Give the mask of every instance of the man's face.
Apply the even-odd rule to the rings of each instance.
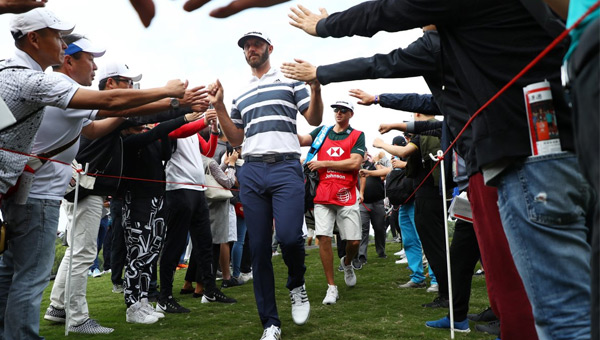
[[[347,108],[338,106],[333,109],[334,111],[335,119],[336,123],[341,124],[348,123],[350,119],[353,115],[353,111]]]
[[[129,78],[124,77],[120,76],[115,76],[110,78],[114,81],[114,88],[125,89],[129,89],[133,88],[133,81]]]
[[[248,64],[253,68],[257,68],[264,64],[269,58],[269,53],[270,45],[262,39],[256,38],[247,38],[244,44],[244,52],[245,58]]]
[[[85,52],[81,52],[81,56],[77,59],[67,56],[70,60],[66,61],[71,63],[72,69],[73,74],[72,75],[74,80],[78,82],[80,85],[87,86],[91,86],[92,82],[94,78],[97,67],[94,61],[94,57],[92,54]]]
[[[67,46],[62,39],[60,32],[56,30],[47,28],[32,32],[37,34],[37,39],[38,47],[40,55],[43,59],[45,63],[46,62],[51,66],[59,65],[63,63],[64,57],[64,51],[67,47]]]

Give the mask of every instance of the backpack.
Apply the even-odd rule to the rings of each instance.
[[[412,179],[406,176],[406,172],[403,168],[398,170],[392,170],[386,177],[385,184],[385,188],[386,196],[388,197],[390,204],[395,205],[401,205],[405,203],[412,193],[414,189],[414,183]],[[415,198],[413,197],[411,201]]]
[[[308,167],[307,163],[312,160],[317,153],[321,146],[328,133],[334,126],[326,127],[324,126],[319,133],[313,142],[305,160],[303,164],[303,168],[305,189],[305,195],[304,200],[305,204],[304,213],[314,208],[314,199],[316,196],[316,192],[319,181],[319,176],[318,171],[311,171]]]

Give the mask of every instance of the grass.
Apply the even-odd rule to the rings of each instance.
[[[340,297],[336,305],[326,306],[321,304],[327,288],[317,249],[308,249],[306,260],[306,285],[311,305],[311,314],[308,323],[303,326],[297,326],[292,322],[288,292],[285,286],[287,270],[281,256],[273,257],[278,308],[282,324],[282,338],[298,340],[401,339],[450,339],[450,331],[425,328],[424,321],[442,318],[446,311],[439,309],[426,309],[419,305],[433,300],[434,294],[426,293],[425,289],[399,289],[396,284],[408,281],[410,272],[404,265],[396,265],[393,253],[401,249],[398,243],[388,243],[386,251],[390,256],[386,259],[376,258],[373,244],[369,245],[369,261],[357,274],[358,282],[355,288],[347,288],[343,281],[343,273],[335,271],[335,278]],[[238,287],[226,289],[225,293],[237,299],[238,303],[232,305],[204,304],[188,295],[178,295],[186,271],[178,271],[175,278],[174,291],[182,305],[192,310],[189,314],[167,314],[165,318],[152,325],[129,324],[125,322],[125,306],[122,295],[111,293],[112,286],[109,275],[88,279],[87,299],[91,316],[105,326],[115,328],[113,334],[94,336],[103,339],[242,339],[259,339],[263,331],[257,312],[251,283]],[[473,278],[473,289],[471,299],[470,311],[476,313],[487,307],[488,303],[484,277],[478,276]],[[41,319],[40,326],[40,334],[48,339],[59,339],[64,337],[64,325],[51,323]],[[495,339],[491,335],[477,332],[471,323],[471,334],[456,333],[455,339]],[[41,318],[49,302],[52,282],[43,295]],[[88,335],[70,333],[69,339],[90,339]]]

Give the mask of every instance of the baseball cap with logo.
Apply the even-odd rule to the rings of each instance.
[[[394,136],[392,143],[394,145],[402,146],[406,146],[407,144],[407,143],[404,137],[400,135],[395,137]]]
[[[123,63],[117,62],[108,62],[100,71],[100,75],[99,79],[101,80],[112,77],[119,76],[130,79],[136,82],[141,80],[142,74],[131,71],[127,65]]]
[[[352,104],[350,102],[346,101],[339,100],[330,106],[333,108],[340,107],[341,107],[349,109],[354,112],[354,108]]]
[[[46,28],[50,28],[59,31],[64,34],[68,34],[72,32],[75,26],[74,24],[59,20],[50,10],[43,8],[37,8],[13,17],[10,23],[10,30],[12,35],[15,40],[19,39],[27,34],[27,33]]]
[[[245,33],[238,41],[238,45],[240,48],[244,48],[245,41],[249,38],[253,37],[261,39],[268,43],[270,45],[272,45],[271,39],[265,34],[261,32],[255,31],[250,31],[252,32]]]
[[[104,55],[106,50],[103,48],[92,44],[91,41],[86,38],[81,39],[77,40],[72,43],[68,45],[67,49],[65,51],[65,55],[72,55],[76,53],[81,51],[89,53],[95,57],[100,57]]]

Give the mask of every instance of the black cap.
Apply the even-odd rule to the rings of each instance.
[[[395,145],[402,146],[406,146],[407,144],[407,143],[404,137],[400,135],[401,136],[398,136],[394,137],[392,144]]]

